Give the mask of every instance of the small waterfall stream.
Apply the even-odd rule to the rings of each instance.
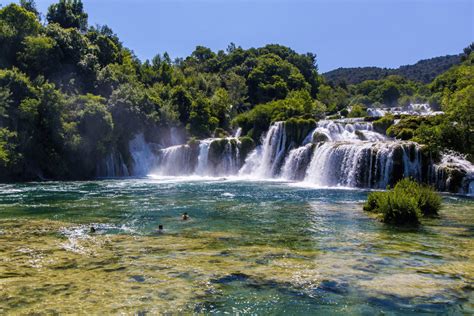
[[[160,150],[159,153],[157,167],[155,168],[151,168],[150,171],[162,176],[176,176],[189,175],[192,173],[194,165],[195,165],[193,152],[192,148],[188,145],[176,145]]]
[[[262,145],[253,152],[246,161],[239,175],[249,175],[256,178],[272,178],[278,174],[279,167],[283,160],[285,155],[286,137],[286,132],[284,122],[277,122],[270,127],[270,128],[263,140]]]

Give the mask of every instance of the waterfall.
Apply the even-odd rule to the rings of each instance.
[[[271,126],[264,138],[261,146],[252,152],[239,173],[241,175],[249,175],[258,178],[271,178],[277,175],[280,166],[284,158],[286,151],[286,131],[284,122],[277,122]]]
[[[365,140],[370,141],[380,141],[387,140],[386,136],[374,131],[373,126],[371,122],[366,122],[360,119],[346,119],[344,120],[323,120],[319,122],[317,127],[311,135],[311,137],[306,139],[306,141],[311,141],[319,135],[324,136],[324,140],[331,141]]]
[[[235,132],[233,137],[236,138],[242,137],[241,136],[242,132],[242,128],[238,127],[240,128],[237,128],[236,132]]]
[[[307,145],[299,147],[290,151],[288,155],[282,168],[281,175],[282,178],[288,180],[301,180],[303,179],[313,153],[313,144],[307,144]]]
[[[217,169],[217,175],[232,175],[237,173],[240,167],[240,157],[239,146],[240,142],[236,139],[229,138],[231,139],[227,139],[221,158],[217,164],[216,171]]]
[[[431,181],[435,186],[441,190],[451,192],[464,193],[471,196],[474,196],[474,166],[461,155],[453,152],[447,152],[442,155],[440,162],[431,166]]]
[[[255,148],[251,140],[246,139],[245,144],[238,137],[210,138],[184,145],[177,145],[161,149],[156,144],[146,143],[143,133],[136,135],[129,144],[132,167],[130,175],[121,155],[115,153],[108,156],[97,168],[97,176],[142,176],[152,173],[164,176],[188,176],[193,175],[211,177],[229,176],[233,175],[261,179],[277,178],[292,181],[300,181],[323,187],[350,187],[383,189],[394,184],[403,177],[410,177],[418,181],[433,184],[438,190],[461,193],[474,194],[474,166],[462,156],[451,153],[443,154],[440,161],[435,163],[431,158],[422,153],[421,146],[415,142],[395,140],[375,131],[371,122],[367,122],[362,119],[320,120],[314,129],[298,129],[284,122],[273,123],[261,140],[261,144]],[[239,136],[242,130],[237,130],[234,135]]]
[[[192,148],[188,145],[176,145],[178,146],[173,146],[160,150],[157,166],[158,166],[153,172],[159,175],[166,176],[174,176],[189,175],[193,172],[195,163],[194,158],[193,152]]]
[[[406,177],[411,177],[421,181],[421,157],[419,154],[419,146],[415,143],[390,141],[392,142],[329,142],[319,145],[315,150],[304,180],[306,182],[325,187],[330,186],[358,187],[377,188],[383,188],[394,183],[401,178]]]
[[[198,165],[197,166],[195,172],[196,175],[205,176],[209,174],[209,164],[208,158],[209,154],[209,150],[212,139],[204,140],[200,142],[199,147]]]
[[[146,176],[148,173],[157,163],[156,156],[153,152],[150,145],[145,141],[144,135],[141,133],[135,136],[129,143],[129,148],[133,161],[133,176]]]
[[[98,163],[96,169],[96,173],[97,177],[102,178],[125,177],[131,176],[121,154],[114,151],[114,152],[110,153],[106,156],[104,160]]]
[[[237,138],[231,137],[226,138],[211,138],[199,141],[195,146],[185,145],[181,145],[173,146],[160,150],[158,155],[157,166],[152,172],[158,175],[165,176],[185,176],[189,175],[208,176],[212,177],[217,176],[221,176],[236,175],[241,166],[240,152],[239,150],[240,142]]]
[[[368,116],[375,117],[381,117],[387,114],[398,115],[408,115],[429,116],[442,114],[445,112],[434,110],[429,104],[425,103],[413,103],[406,106],[400,107],[395,107],[373,108],[368,108],[367,111]]]
[[[240,150],[239,152],[240,141],[234,137],[230,137],[226,138],[213,138],[202,140],[199,145],[199,150],[198,163],[194,174],[202,176],[227,176],[236,174],[241,166],[240,159]]]

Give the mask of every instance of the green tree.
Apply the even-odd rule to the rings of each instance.
[[[215,92],[213,96],[210,101],[211,103],[211,112],[213,116],[219,120],[219,127],[227,130],[230,126],[230,118],[232,109],[232,105],[231,100],[227,91],[223,88],[218,88]]]
[[[181,86],[177,86],[177,87],[173,89],[171,99],[172,97],[172,102],[176,107],[179,114],[179,120],[185,125],[188,121],[191,110],[192,104],[192,99],[191,95],[187,92],[185,88]]]
[[[88,177],[94,176],[95,168],[97,161],[104,157],[112,145],[113,129],[114,128],[112,116],[108,111],[105,103],[105,99],[101,97],[88,94],[71,98],[67,103],[66,108],[67,115],[64,119],[65,132],[67,149],[72,172],[77,171],[76,177],[82,177],[81,172]]]
[[[28,11],[33,13],[38,19],[40,18],[40,14],[38,10],[37,11],[36,2],[33,0],[20,0],[20,6],[24,8]]]
[[[189,120],[189,124],[187,125],[187,129],[190,134],[199,137],[208,137],[215,128],[217,127],[218,119],[214,117],[212,117],[211,112],[210,103],[208,99],[200,96],[192,103],[190,115]]]
[[[76,28],[82,31],[86,31],[88,22],[88,14],[84,12],[83,5],[81,0],[59,0],[59,2],[51,5],[48,9],[47,18],[48,23],[55,23],[59,24],[62,28]]]
[[[41,28],[41,26],[36,17],[35,14],[15,4],[10,4],[0,10],[0,42],[1,46],[0,55],[0,67],[8,67],[15,63],[17,53],[21,48],[23,40],[26,36],[33,36],[38,34]]]
[[[27,36],[23,42],[23,49],[18,54],[18,60],[24,70],[34,77],[40,74],[47,74],[52,72],[57,67],[59,59],[59,52],[54,39],[44,36],[36,36],[38,37]]]
[[[284,99],[291,90],[309,89],[309,85],[306,83],[304,78],[297,68],[288,62],[273,54],[269,54],[261,56],[257,60],[257,65],[248,76],[247,84],[248,82],[250,102],[254,104],[263,103],[273,100],[280,99]]]
[[[0,169],[3,175],[6,173],[6,169],[15,163],[16,155],[16,133],[9,130],[5,128],[0,128]],[[0,174],[0,179],[5,180],[3,176]]]

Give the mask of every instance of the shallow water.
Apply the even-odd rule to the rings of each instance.
[[[362,211],[362,204],[367,195],[367,191],[320,189],[296,187],[280,182],[194,180],[170,179],[109,180],[86,182],[58,182],[0,185],[0,313],[97,313],[152,314],[170,312],[195,313],[306,314],[404,314],[437,313],[464,314],[474,313],[474,201],[460,197],[445,196],[440,218],[425,220],[419,229],[395,229],[382,224]],[[178,218],[184,212],[188,212],[192,219],[184,223]],[[164,225],[166,231],[162,235],[154,232],[159,223]],[[88,233],[91,225],[97,228],[96,234]]]

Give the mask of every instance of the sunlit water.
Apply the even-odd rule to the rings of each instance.
[[[405,314],[432,313],[469,314],[474,312],[474,201],[460,197],[445,196],[440,218],[425,220],[419,229],[397,229],[386,226],[362,211],[362,204],[367,195],[367,191],[321,189],[297,187],[280,182],[260,182],[224,180],[141,179],[85,182],[61,182],[0,185],[0,313],[44,313],[48,314],[95,313],[153,314],[171,312],[175,313],[326,314]],[[192,219],[183,223],[179,217],[184,212],[188,212]],[[165,232],[161,234],[155,232],[158,224],[164,224]],[[88,233],[91,225],[97,228],[97,233]]]

